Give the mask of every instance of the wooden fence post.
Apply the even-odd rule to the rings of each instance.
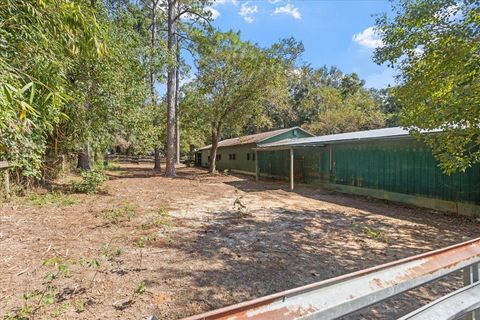
[[[10,194],[10,189],[9,174],[8,170],[9,166],[9,163],[6,161],[0,161],[0,171],[3,170],[4,174],[4,186],[6,193],[7,198],[9,198]]]

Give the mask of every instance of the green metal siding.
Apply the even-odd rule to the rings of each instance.
[[[294,149],[295,168],[294,175],[297,182],[312,184],[321,184],[325,183],[382,190],[390,192],[480,205],[480,165],[476,165],[463,173],[459,173],[448,176],[442,173],[429,149],[422,143],[410,138],[404,139],[388,139],[360,142],[336,143],[322,147],[314,147]],[[259,156],[261,172],[286,178],[289,174],[289,150],[279,151],[260,152]],[[332,157],[330,160],[330,147]],[[267,163],[274,160],[272,164]]]
[[[424,144],[412,139],[404,139],[402,140],[339,144],[333,145],[333,168],[334,174],[331,183],[377,189],[406,194],[424,196],[458,202],[466,202],[480,204],[480,165],[475,166],[464,173],[459,173],[448,176],[443,174],[431,152]]]
[[[264,175],[271,177],[275,177],[281,179],[288,179],[289,173],[290,164],[289,159],[289,150],[282,150],[278,151],[274,151],[258,152],[258,156],[259,174]]]

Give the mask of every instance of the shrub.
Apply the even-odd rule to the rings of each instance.
[[[81,171],[82,181],[76,181],[72,183],[72,191],[82,193],[87,193],[89,194],[96,193],[100,190],[98,188],[101,183],[108,180],[108,177],[104,174],[91,170],[93,171]]]

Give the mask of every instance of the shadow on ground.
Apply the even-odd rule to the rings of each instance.
[[[386,208],[373,212],[348,215],[341,211],[317,209],[293,211],[277,208],[270,210],[261,210],[244,216],[235,210],[215,212],[215,220],[202,230],[198,230],[190,242],[176,241],[173,246],[195,260],[207,262],[210,268],[183,270],[173,266],[157,270],[163,274],[174,274],[177,281],[193,282],[196,289],[189,299],[207,305],[206,309],[215,309],[236,302],[240,302],[319,281],[406,257],[462,241],[467,237],[464,222],[457,223],[457,228],[451,228],[452,216],[427,214],[429,218],[439,220],[435,223],[426,219],[420,221],[407,213],[396,217],[402,226],[384,218],[393,216]],[[393,319],[421,306],[436,297],[459,287],[461,283],[460,277],[456,276],[445,281],[432,284],[395,299],[356,314],[349,319],[365,318],[370,319]],[[335,203],[335,194],[327,199]]]

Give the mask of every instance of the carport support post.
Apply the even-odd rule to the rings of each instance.
[[[255,150],[255,180],[258,181],[259,177],[258,159],[258,152],[259,151]]]
[[[480,281],[480,263],[475,263],[470,266],[464,268],[463,271],[464,285],[467,286],[477,282]],[[478,309],[471,312],[467,313],[464,317],[465,320],[480,320],[480,309]]]
[[[293,191],[294,189],[294,157],[293,148],[290,148],[290,190]]]

